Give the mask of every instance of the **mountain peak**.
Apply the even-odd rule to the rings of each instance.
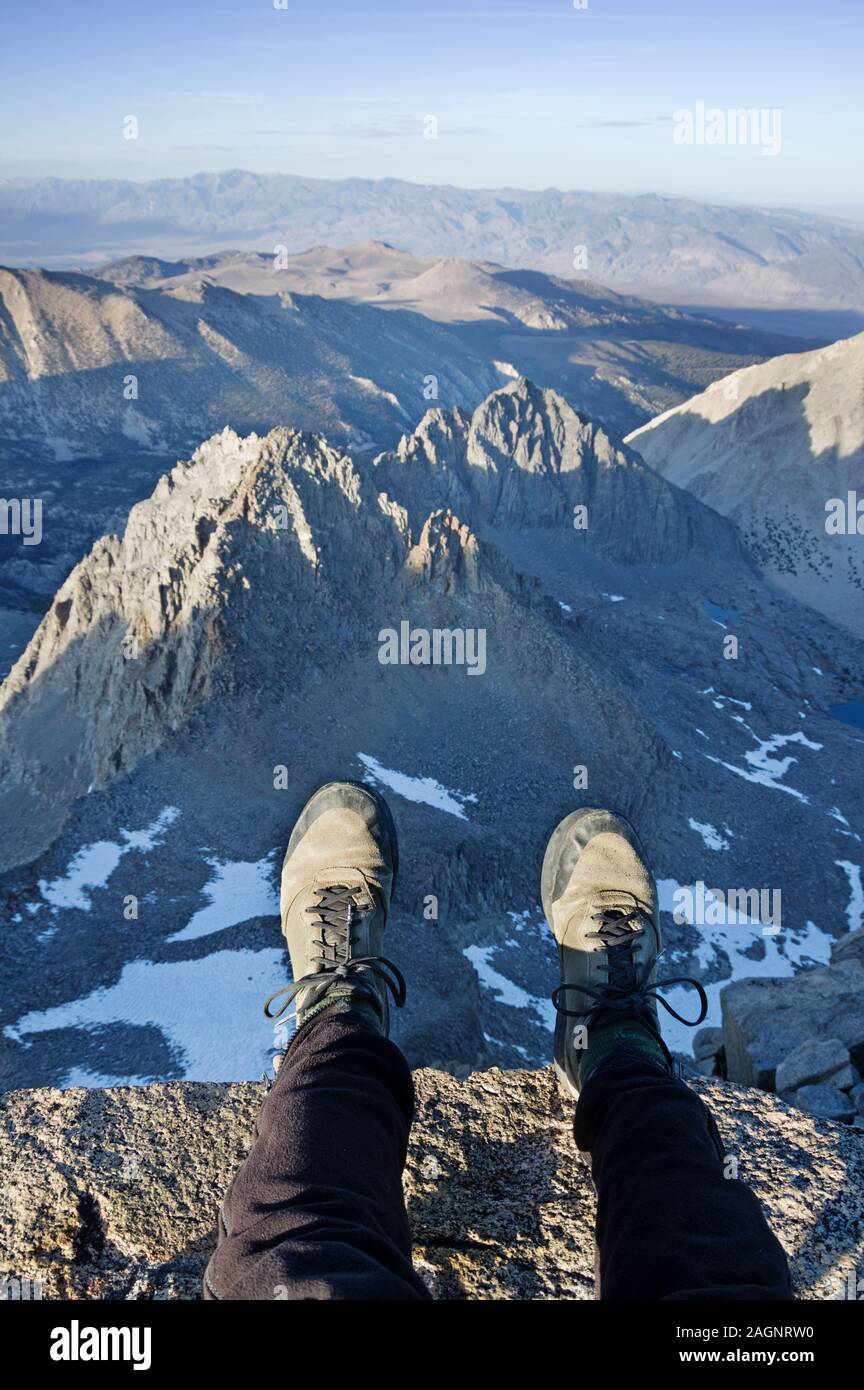
[[[448,509],[438,509],[429,516],[423,526],[419,541],[409,552],[405,567],[419,579],[442,592],[449,594],[459,585],[475,591],[479,586],[479,545],[470,528]]]

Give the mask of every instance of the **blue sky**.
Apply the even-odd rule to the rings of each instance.
[[[326,177],[387,177],[470,186],[559,187],[691,194],[697,198],[858,210],[864,206],[861,161],[864,126],[860,94],[864,27],[861,0],[659,0],[589,0],[581,10],[570,0],[352,0],[288,0],[278,9],[271,0],[87,1],[83,5],[44,0],[5,11],[0,175],[147,179],[236,167]],[[701,101],[712,107],[753,106],[782,109],[782,152],[772,159],[753,147],[684,147],[672,141],[672,111]],[[123,139],[123,118],[138,117],[138,139]],[[423,139],[424,117],[437,117],[438,139]]]

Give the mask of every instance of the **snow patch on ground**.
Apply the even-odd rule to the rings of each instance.
[[[286,982],[283,954],[279,948],[261,951],[218,951],[199,959],[175,962],[134,961],[126,965],[116,983],[73,1001],[42,1011],[30,1012],[3,1030],[6,1037],[27,1044],[28,1035],[76,1027],[88,1031],[116,1023],[160,1028],[176,1055],[184,1079],[193,1081],[258,1079],[269,1064],[272,1032],[261,1011],[264,998]],[[98,1078],[89,1081],[87,1068],[71,1067],[61,1086],[105,1084]],[[126,1077],[122,1083],[159,1078]]]
[[[829,817],[835,820],[844,828],[835,832],[837,833],[861,842],[861,837],[858,833],[853,831],[848,820],[840,811],[838,807],[833,807],[828,813]]]
[[[785,792],[808,805],[809,799],[803,792],[787,785],[782,781],[791,766],[799,760],[794,755],[777,759],[773,755],[788,744],[797,744],[814,751],[821,751],[823,745],[809,740],[800,730],[790,734],[776,734],[762,740],[745,724],[757,744],[757,748],[745,752],[744,759],[749,764],[749,768],[741,768],[711,755],[704,755],[711,761],[749,782]]]
[[[56,910],[74,908],[89,912],[92,906],[90,894],[94,889],[105,887],[125,854],[134,851],[146,853],[161,843],[168,830],[180,814],[178,808],[169,806],[149,826],[139,831],[120,830],[124,843],[100,841],[80,849],[69,863],[66,875],[49,882],[40,879],[39,888],[43,898]]]
[[[410,801],[431,806],[462,819],[467,819],[464,809],[464,803],[476,803],[477,797],[472,794],[449,790],[431,778],[414,777],[382,766],[375,758],[359,752],[358,758],[372,780]]]
[[[484,1032],[483,1036],[485,1041],[489,1044],[504,1048],[510,1048],[515,1051],[526,1060],[530,1060],[530,1055],[527,1049],[519,1045],[498,1039],[489,1034]]]
[[[850,891],[850,900],[846,910],[850,931],[855,931],[864,926],[864,886],[862,886],[862,874],[861,867],[848,861],[835,861],[836,865],[844,870],[849,881]]]
[[[691,829],[700,834],[707,848],[716,851],[729,850],[729,841],[723,837],[717,829],[709,823],[701,823],[690,817],[688,823]]]
[[[725,958],[729,960],[730,973],[709,984],[703,982],[710,1009],[701,1027],[721,1026],[720,992],[733,980],[755,977],[777,978],[793,976],[801,964],[828,964],[834,939],[808,920],[803,929],[784,928],[775,935],[764,935],[763,923],[748,918],[746,914],[729,911],[727,922],[720,924],[699,924],[695,928],[700,938],[696,955],[701,974]],[[672,1018],[660,1007],[662,1034],[671,1050],[691,1054],[694,1030]],[[692,987],[678,984],[665,991],[661,982],[660,991],[683,1017],[695,1018],[698,1013],[698,997]],[[696,885],[680,885],[674,879],[657,881],[660,910],[673,913],[678,905],[677,894],[682,888],[695,897]],[[659,980],[682,973],[676,961],[660,961]],[[760,959],[750,953],[758,941],[765,947]]]
[[[537,1014],[542,1022],[550,1031],[555,1029],[556,1011],[550,998],[540,998],[530,994],[521,987],[498,972],[491,966],[490,959],[496,950],[495,946],[482,947],[475,945],[463,949],[463,953],[473,966],[483,987],[494,992],[496,1001],[511,1007],[531,1010]]]
[[[710,695],[714,697],[713,702],[717,708],[723,708],[727,704],[733,704],[738,706],[748,712],[752,710],[752,703],[728,696],[715,690],[714,687],[708,687],[700,693],[706,695]]]
[[[272,884],[274,850],[258,862],[228,861],[208,858],[207,862],[216,873],[201,891],[209,900],[207,906],[199,909],[182,929],[167,938],[171,942],[193,940],[248,921],[259,916],[277,916],[279,912],[279,897]]]

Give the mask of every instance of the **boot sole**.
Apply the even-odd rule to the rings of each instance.
[[[568,1076],[565,1070],[556,1059],[553,1063],[554,1070],[558,1084],[562,1091],[570,1098],[578,1101],[580,1094],[578,1089]]]

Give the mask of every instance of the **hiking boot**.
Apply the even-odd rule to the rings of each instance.
[[[603,809],[582,809],[569,814],[552,833],[544,858],[541,883],[542,906],[559,948],[561,983],[552,996],[557,1012],[554,1046],[555,1069],[563,1086],[577,1098],[589,1072],[614,1050],[624,1046],[641,1050],[672,1070],[672,1058],[661,1037],[657,1008],[658,1001],[681,1023],[689,1023],[657,993],[656,963],[661,947],[656,888],[636,833],[626,820]],[[689,1026],[698,1026],[707,1014],[707,999],[700,982],[679,978],[659,982],[663,985],[693,983],[701,998],[700,1016]]]
[[[281,921],[291,960],[293,983],[275,992],[264,1004],[265,1015],[279,1019],[294,1001],[298,1029],[326,1008],[359,1013],[385,1036],[389,1030],[389,991],[400,1008],[405,1001],[405,982],[399,970],[380,953],[398,862],[396,831],[388,806],[376,792],[357,782],[332,782],[319,789],[306,804],[292,832],[283,864],[281,887]],[[280,1006],[274,1011],[271,1006],[281,997]]]

